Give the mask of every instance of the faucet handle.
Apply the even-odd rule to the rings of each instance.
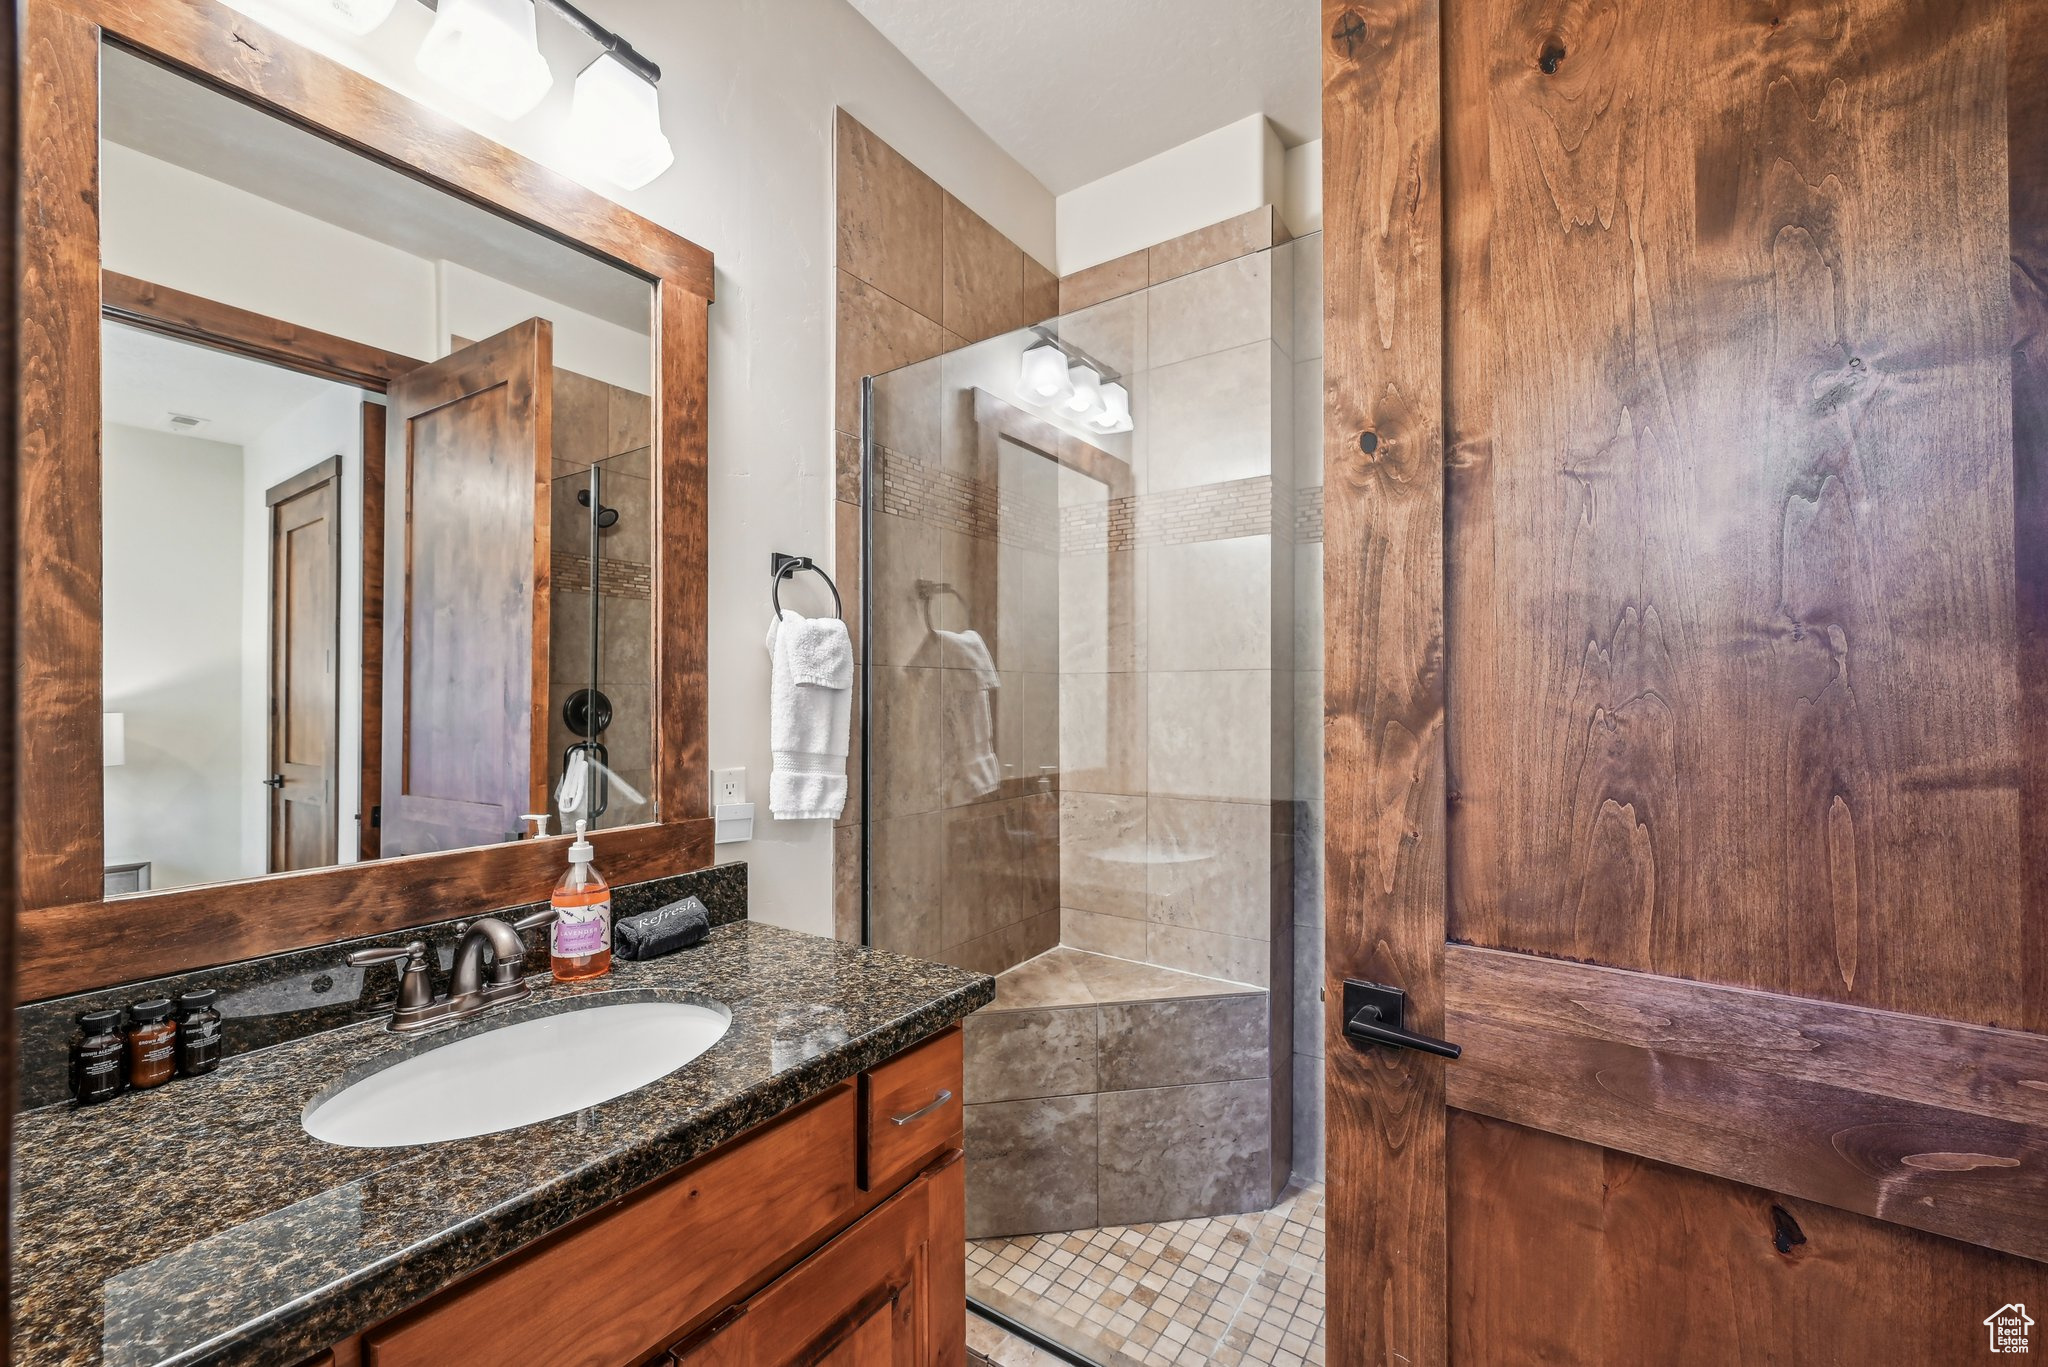
[[[513,929],[521,933],[549,925],[557,919],[559,912],[555,907],[549,907],[513,922]]]
[[[352,967],[399,961],[401,978],[394,1020],[405,1018],[423,1011],[433,1004],[434,996],[431,968],[432,961],[425,941],[416,939],[402,946],[366,949],[350,953],[346,960]]]
[[[427,944],[422,940],[413,940],[402,946],[372,948],[351,952],[345,960],[351,966],[363,966],[402,960],[424,961],[427,956]]]

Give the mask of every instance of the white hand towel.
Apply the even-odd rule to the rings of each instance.
[[[770,812],[778,819],[836,819],[844,808],[853,670],[850,639],[844,622],[837,619],[807,619],[786,609],[768,629],[767,647],[771,657],[771,748],[773,761],[769,797]]]
[[[995,751],[991,694],[1001,687],[1000,678],[984,638],[971,629],[960,632],[936,631],[947,654],[956,653],[974,680],[973,696],[954,699],[948,709],[949,724],[961,766],[957,774],[967,797],[982,797],[994,793],[1000,785],[1003,771]]]

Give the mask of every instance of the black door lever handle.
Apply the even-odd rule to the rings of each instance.
[[[1402,1028],[1405,994],[1401,989],[1346,979],[1343,997],[1344,1031],[1348,1038],[1362,1042],[1411,1049],[1454,1060],[1461,1056],[1462,1046]]]

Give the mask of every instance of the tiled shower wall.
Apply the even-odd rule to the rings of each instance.
[[[613,526],[598,531],[599,688],[613,703],[613,721],[600,738],[619,781],[612,784],[607,809],[595,825],[612,828],[653,820],[653,499],[650,478],[652,402],[648,396],[558,367],[553,372],[553,476],[551,484],[551,564],[549,770],[551,789],[560,779],[565,749],[576,738],[563,721],[562,704],[590,678],[591,564],[588,509],[577,502],[577,490],[588,488],[591,466],[600,468],[602,502],[621,514]],[[646,799],[637,803],[626,792],[627,785]]]
[[[1058,935],[1057,707],[1054,574],[1056,526],[1054,468],[1020,452],[980,450],[941,399],[943,371],[966,347],[1051,315],[1058,299],[1055,277],[842,110],[835,145],[838,264],[835,423],[838,469],[835,574],[850,610],[860,594],[860,378],[895,371],[877,414],[880,482],[874,520],[878,639],[855,646],[873,658],[875,908],[878,944],[994,972],[1052,946]],[[842,939],[859,937],[860,808],[850,801],[835,838],[836,926]],[[997,783],[972,782],[959,751],[960,719],[988,695]],[[988,642],[1001,683],[991,692],[938,633],[971,627]],[[916,596],[918,580],[950,585],[928,605]]]

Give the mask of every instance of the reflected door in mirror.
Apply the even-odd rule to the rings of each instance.
[[[341,542],[339,523],[341,460],[337,455],[270,489],[265,500],[270,510],[270,633],[269,768],[268,871],[275,873],[324,867],[336,862],[338,842],[336,803],[339,786],[339,665]]]
[[[518,838],[523,813],[546,811],[546,738],[552,330],[547,320],[531,319],[402,377],[388,389],[384,740],[380,843],[385,857],[460,848]]]

